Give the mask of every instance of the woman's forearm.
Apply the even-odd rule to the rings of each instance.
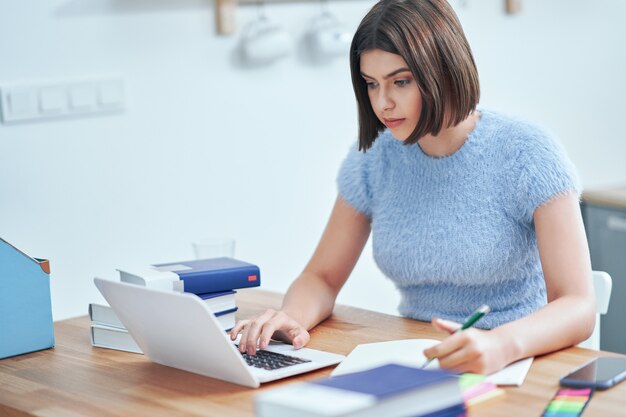
[[[512,362],[522,358],[539,355],[577,344],[585,340],[592,334],[595,323],[595,305],[593,300],[588,297],[573,295],[558,298],[532,314],[523,318],[502,326],[493,330],[493,332],[499,334],[505,342],[505,349],[508,356],[508,362]]]
[[[314,327],[329,316],[333,310],[338,289],[334,289],[321,277],[311,272],[304,271],[292,284],[285,295],[281,309],[298,322],[308,330]]]

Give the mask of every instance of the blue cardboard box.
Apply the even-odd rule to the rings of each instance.
[[[50,292],[50,268],[48,260],[33,258],[27,255],[4,240],[0,237],[0,359],[21,354],[54,347],[54,339]]]

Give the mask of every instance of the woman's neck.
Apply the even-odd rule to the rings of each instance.
[[[418,144],[425,154],[434,157],[443,157],[452,155],[462,147],[471,133],[474,129],[480,117],[480,113],[476,111],[470,114],[467,118],[455,126],[450,127],[443,130],[436,136],[427,135],[418,140]]]

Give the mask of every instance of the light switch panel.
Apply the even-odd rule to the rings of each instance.
[[[124,96],[123,85],[120,80],[116,81],[112,80],[110,81],[102,82],[99,86],[99,104],[104,107],[117,107],[123,105],[123,98]]]
[[[39,92],[39,108],[42,113],[48,115],[61,113],[67,109],[67,96],[65,88],[61,87],[47,87],[45,88],[41,88]]]
[[[10,90],[5,93],[3,89],[3,109],[6,109],[6,114],[10,117],[31,117],[38,113],[37,104],[37,98],[34,91],[31,89],[13,89],[15,90]]]
[[[97,113],[118,113],[124,110],[125,100],[125,91],[123,79],[117,77],[105,77],[69,81],[38,83],[0,86],[0,108],[3,123],[22,122],[31,120],[64,117],[80,117]]]
[[[72,109],[77,110],[86,110],[95,109],[97,102],[97,92],[95,84],[88,83],[90,84],[77,85],[70,87],[70,105]]]

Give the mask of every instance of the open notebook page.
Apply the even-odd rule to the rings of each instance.
[[[440,340],[428,339],[407,339],[375,343],[360,344],[331,372],[331,376],[335,376],[359,371],[389,363],[396,363],[420,368],[426,360],[422,350],[440,343]],[[521,385],[529,371],[533,358],[528,358],[510,365],[502,370],[488,376],[487,380],[498,385]],[[438,360],[433,360],[426,369],[435,369],[439,367]]]

